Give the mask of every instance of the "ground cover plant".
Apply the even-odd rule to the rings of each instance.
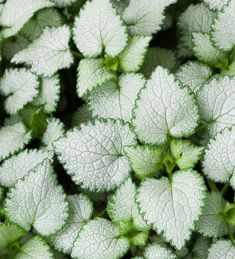
[[[32,0],[0,0],[0,122],[0,259],[36,259],[59,258],[98,259],[132,258],[139,259],[169,259],[173,258],[198,259],[235,259],[235,242],[234,238],[235,212],[234,194],[235,186],[235,0]]]

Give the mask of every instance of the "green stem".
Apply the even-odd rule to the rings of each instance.
[[[84,58],[84,56],[80,53],[76,51],[71,50],[72,55],[75,57],[79,58],[80,59]]]
[[[210,188],[213,192],[218,192],[218,188],[216,187],[215,183],[208,179],[207,181]]]
[[[229,182],[226,182],[221,191],[221,193],[223,196],[226,192],[229,186]]]

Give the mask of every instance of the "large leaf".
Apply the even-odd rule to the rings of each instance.
[[[218,240],[210,247],[209,252],[208,259],[231,259],[235,258],[235,249],[233,245],[230,241],[226,240]]]
[[[166,142],[168,134],[169,135],[176,138],[188,137],[193,133],[198,123],[199,116],[198,113],[198,108],[194,97],[186,87],[183,88],[179,81],[175,80],[174,76],[169,74],[167,70],[161,67],[157,67],[150,78],[147,82],[146,87],[141,90],[134,111],[133,124],[139,139],[142,141],[153,144],[161,144]]]
[[[67,133],[65,137],[59,139],[54,145],[59,156],[59,160],[63,163],[67,173],[71,175],[73,180],[77,184],[82,184],[82,187],[92,190],[109,190],[114,188],[122,182],[129,176],[130,168],[128,161],[124,156],[123,146],[128,145],[135,144],[136,142],[134,133],[131,130],[128,124],[124,124],[123,122],[110,120],[106,121],[100,121],[96,120],[94,124],[81,125],[81,129],[75,129]]]
[[[163,231],[163,234],[167,241],[168,241],[178,249],[179,249],[184,245],[185,241],[189,239],[191,231],[194,226],[194,221],[197,220],[201,212],[201,208],[203,205],[204,192],[205,188],[202,178],[197,172],[190,170],[185,171],[179,171],[174,173],[170,181],[164,177],[159,180],[154,179],[150,179],[143,182],[140,187],[137,194],[137,201],[139,205],[140,211],[146,221],[158,232]]]

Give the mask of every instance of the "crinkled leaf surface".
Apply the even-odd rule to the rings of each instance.
[[[226,225],[223,217],[222,214],[223,209],[225,205],[225,201],[219,192],[214,192],[210,193],[207,193],[206,196],[203,209],[198,221],[196,224],[196,230],[203,234],[203,235],[211,237],[220,237],[226,234],[227,232]]]
[[[39,75],[42,75],[46,77],[50,77],[56,72],[61,69],[70,67],[73,62],[73,58],[70,52],[68,44],[70,39],[70,31],[69,27],[65,25],[57,28],[52,28],[46,27],[40,37],[38,38],[25,49],[19,52],[13,57],[12,62],[18,64],[25,63],[30,66],[32,71]]]
[[[59,7],[65,7],[70,5],[74,3],[75,2],[77,1],[75,0],[50,0],[57,5]]]
[[[109,81],[98,87],[92,91],[89,97],[89,104],[93,112],[93,116],[96,116],[104,118],[122,119],[126,121],[130,121],[132,114],[132,110],[134,107],[135,101],[140,90],[145,84],[145,80],[142,75],[135,74],[129,73],[131,74],[124,74],[119,77],[118,82],[113,81]]]
[[[176,257],[169,249],[165,248],[160,245],[156,243],[151,243],[153,244],[148,245],[145,250],[144,253],[145,258],[148,259],[154,259],[158,258],[165,259],[175,259]]]
[[[5,126],[0,129],[0,144],[1,142],[0,149],[0,161],[6,158],[12,154],[19,151],[23,149],[26,144],[28,144],[31,139],[31,135],[30,131],[27,130],[22,122],[18,122],[20,123],[12,124],[14,125]]]
[[[132,146],[126,146],[124,149],[125,153],[129,160],[131,164],[131,166],[136,174],[140,179],[151,176],[155,176],[158,172],[161,166],[162,158],[162,147],[150,145],[136,145]]]
[[[109,190],[114,188],[122,182],[129,175],[130,167],[128,161],[124,156],[123,146],[128,145],[136,144],[135,136],[128,124],[125,124],[121,121],[115,121],[111,120],[105,121],[100,121],[96,120],[94,124],[81,125],[81,129],[75,129],[67,133],[65,137],[59,139],[54,145],[59,156],[59,160],[63,163],[67,173],[71,175],[73,180],[77,184],[82,184],[82,187],[92,190]]]
[[[199,105],[200,115],[201,119],[208,124],[208,131],[211,136],[213,136],[224,128],[232,126],[235,122],[235,78],[227,76],[223,77],[215,77],[211,79],[208,83],[204,84],[201,88],[197,93],[197,100]]]
[[[192,91],[192,92],[196,93],[204,83],[206,83],[208,79],[212,76],[212,71],[209,66],[206,65],[202,63],[193,61],[190,61],[180,67],[176,74],[176,78],[181,81],[184,85],[188,86]]]
[[[73,38],[76,45],[78,49],[82,52],[84,56],[89,57],[95,57],[99,55],[104,51],[107,54],[111,56],[117,56],[124,48],[126,44],[127,40],[127,35],[125,31],[125,28],[119,16],[117,15],[115,10],[109,0],[94,0],[92,1],[87,1],[83,8],[80,12],[78,17],[75,20],[73,31]]]
[[[52,156],[49,152],[35,149],[31,149],[33,150],[26,150],[10,158],[3,162],[0,168],[0,183],[2,186],[9,187],[13,186],[18,180],[22,178],[26,175],[33,169],[40,164],[46,159],[48,159],[52,160]]]
[[[194,98],[187,88],[182,87],[179,81],[176,81],[173,75],[169,74],[167,70],[157,66],[150,79],[146,82],[146,87],[141,90],[134,111],[133,124],[139,139],[142,141],[153,144],[161,144],[167,141],[167,135],[177,138],[190,136],[194,131],[198,123],[199,116],[198,115],[198,108]]]
[[[0,82],[0,91],[3,95],[7,97],[6,101],[5,102],[5,110],[10,114],[15,114],[20,110],[28,103],[32,101],[34,97],[38,94],[38,89],[39,83],[37,77],[32,73],[28,70],[24,68],[20,68],[22,69],[12,69],[6,70]]]
[[[5,27],[2,32],[4,37],[8,37],[12,36],[18,32],[29,19],[33,16],[35,12],[46,7],[50,7],[54,4],[48,0],[7,0],[3,7],[0,17],[0,24],[4,27]]]
[[[152,34],[157,32],[159,30],[164,18],[163,11],[164,13],[165,8],[171,4],[177,2],[174,0],[162,0],[158,1],[152,0],[131,0],[130,3],[123,13],[123,18],[128,27],[131,34],[142,36],[148,36]]]
[[[231,242],[227,240],[218,240],[210,247],[209,252],[208,259],[222,259],[220,258],[227,259],[231,259],[235,257],[235,249]]]
[[[72,257],[84,259],[86,258],[99,259],[103,258],[107,259],[116,258],[120,258],[126,253],[129,248],[129,241],[124,237],[119,237],[119,231],[117,227],[111,222],[106,219],[98,218],[94,220],[91,220],[88,224],[84,226],[83,230],[80,232],[79,236],[75,242],[72,251]]]
[[[101,85],[107,81],[116,79],[116,75],[109,71],[108,71],[104,64],[102,59],[84,59],[80,61],[78,68],[77,89],[78,96],[80,97],[87,93],[87,92],[92,90],[94,88]]]
[[[158,232],[163,231],[163,234],[167,241],[168,241],[178,249],[179,249],[184,245],[185,241],[189,239],[192,228],[193,230],[194,221],[197,220],[201,212],[201,208],[203,205],[204,192],[205,188],[202,178],[197,172],[190,170],[180,171],[173,173],[171,182],[170,180],[164,177],[159,180],[155,179],[150,179],[143,182],[140,187],[137,194],[137,201],[139,205],[140,212],[144,217],[148,224],[152,224],[153,228]]]
[[[220,9],[230,1],[228,0],[203,0],[209,7],[210,9],[215,10],[222,10]]]
[[[78,236],[79,233],[90,218],[91,218],[93,210],[93,206],[90,200],[86,195],[81,194],[79,195],[72,195],[68,196],[69,206],[70,204],[69,216],[66,224],[61,231],[58,232],[50,238],[50,240],[57,250],[62,251],[67,254],[70,253],[73,246],[75,240]]]
[[[34,171],[32,171],[24,178],[18,181],[14,187],[10,191],[6,199],[5,210],[7,217],[14,222],[21,226],[28,231],[33,227],[36,231],[42,235],[49,235],[54,233],[60,229],[64,224],[68,216],[67,209],[68,205],[65,199],[65,195],[62,189],[62,187],[57,185],[56,178],[53,169],[48,160],[39,165]]]

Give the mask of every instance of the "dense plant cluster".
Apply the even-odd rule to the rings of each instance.
[[[235,212],[234,194],[235,186],[235,0],[23,0],[0,0],[0,42],[1,46],[0,77],[0,258],[19,259],[75,258],[82,259],[114,259],[118,258],[153,259],[183,258],[188,259],[235,259],[235,242],[234,238]]]

